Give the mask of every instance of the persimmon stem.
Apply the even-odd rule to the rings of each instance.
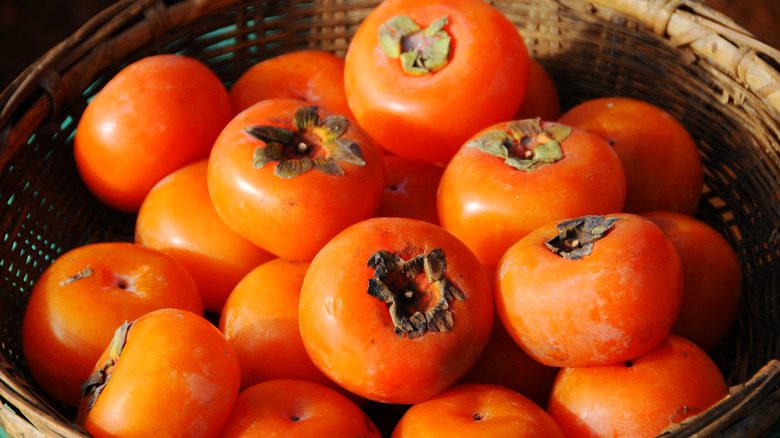
[[[618,217],[605,218],[604,216],[592,215],[561,221],[557,226],[559,234],[545,242],[546,246],[554,253],[567,259],[575,260],[579,260],[586,256],[591,254],[595,242],[603,238],[613,227],[620,218]]]
[[[369,279],[368,294],[386,303],[393,323],[395,335],[402,338],[405,334],[410,339],[424,335],[427,331],[448,331],[454,326],[454,319],[448,303],[454,300],[466,300],[462,291],[445,277],[446,260],[442,249],[435,249],[424,255],[420,254],[409,260],[403,260],[398,254],[382,250],[375,252],[369,259],[367,266],[374,269],[374,277]]]

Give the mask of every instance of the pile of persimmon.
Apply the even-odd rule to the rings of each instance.
[[[702,165],[697,145],[682,123],[658,106],[628,97],[603,97],[562,111],[554,81],[539,61],[531,58],[515,25],[483,0],[386,0],[367,16],[353,37],[345,58],[317,50],[295,51],[260,61],[227,86],[201,61],[182,55],[153,55],[130,64],[100,90],[81,117],[74,140],[75,160],[87,188],[108,207],[137,214],[134,242],[95,242],[71,250],[52,262],[32,289],[23,323],[23,351],[34,381],[52,398],[79,411],[75,420],[94,436],[244,436],[271,432],[293,436],[448,436],[457,432],[488,436],[655,436],[671,425],[706,410],[727,394],[726,382],[708,353],[724,339],[735,317],[741,290],[741,265],[725,237],[695,216],[702,191]]]

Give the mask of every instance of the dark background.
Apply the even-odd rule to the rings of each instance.
[[[112,0],[0,0],[0,90],[5,89],[23,70],[56,44],[69,36],[94,15],[112,4]],[[750,30],[775,47],[780,48],[780,0],[709,0],[710,4]]]

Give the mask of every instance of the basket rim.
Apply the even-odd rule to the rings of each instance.
[[[240,3],[240,0],[183,0],[163,3],[155,0],[119,0],[86,23],[67,39],[54,47],[28,67],[0,95],[0,169],[4,169],[7,162],[41,123],[54,114],[68,97],[59,92],[63,81],[92,81],[97,72],[106,66],[87,66],[90,52],[104,50],[102,38],[110,35],[115,40],[141,34],[149,35],[134,47],[123,47],[124,53],[115,54],[121,57],[158,35],[208,16],[212,12]],[[767,59],[780,65],[780,51],[763,43],[728,18],[697,0],[589,0],[592,5],[613,10],[643,23],[657,35],[679,46],[687,46],[698,56],[708,60],[753,91],[774,111],[774,117],[780,125],[780,72]],[[695,427],[702,432],[712,432],[712,412],[718,412],[730,422],[718,424],[716,433],[744,418],[777,388],[780,378],[780,362],[773,360],[758,372],[750,381],[732,387],[730,395],[719,404],[719,411],[709,411],[685,423],[685,427],[667,431],[665,436],[685,436]],[[17,409],[24,407],[23,416],[45,422],[52,421],[51,429],[63,434],[76,432],[64,419],[51,417],[44,405],[35,405],[6,382],[15,377],[4,368],[0,367],[0,398]],[[119,33],[130,16],[146,16],[141,21]],[[363,5],[379,2],[358,0],[352,3]],[[31,98],[33,103],[24,107]]]

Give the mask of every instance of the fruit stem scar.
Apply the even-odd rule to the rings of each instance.
[[[404,260],[397,254],[389,251],[379,250],[370,256],[367,265],[374,270],[373,277],[369,279],[368,294],[386,303],[393,323],[396,336],[402,338],[406,334],[410,339],[424,335],[428,331],[448,332],[454,325],[454,319],[448,302],[467,299],[462,291],[445,277],[446,263],[444,250],[437,248],[424,255],[420,254],[408,260]]]
[[[545,244],[550,251],[564,258],[574,260],[579,260],[591,253],[595,242],[601,239],[613,228],[615,224],[620,218],[616,217],[606,218],[602,215],[588,215],[562,221],[557,226],[559,233],[554,237],[546,241]]]
[[[67,278],[61,282],[60,281],[60,286],[64,286],[68,284],[86,277],[90,277],[93,273],[93,269],[87,267],[72,276]]]

